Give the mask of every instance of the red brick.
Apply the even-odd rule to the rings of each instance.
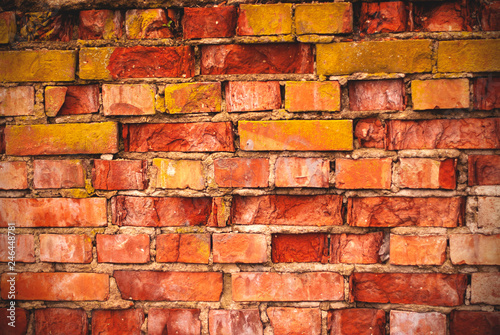
[[[267,261],[267,245],[266,236],[262,234],[227,233],[220,234],[212,234],[213,244],[213,259],[214,263],[263,263]]]
[[[64,115],[72,115],[96,113],[99,111],[99,85],[79,85],[77,86],[47,86],[45,89],[45,111],[48,117],[52,117]]]
[[[339,111],[341,102],[340,89],[340,84],[336,81],[321,82],[309,81],[305,82],[301,81],[295,81],[293,82],[286,82],[285,87],[285,109],[292,112],[307,111]]]
[[[369,264],[380,263],[380,257],[379,253],[383,242],[384,233],[380,232],[375,233],[361,234],[350,234],[332,235],[330,243],[330,263],[365,264]]]
[[[4,161],[0,163],[0,189],[7,190],[16,189],[28,189],[27,172],[27,166],[26,162],[22,161]]]
[[[382,124],[380,120],[376,119],[361,119],[356,125],[355,131],[354,135],[358,140],[361,147],[368,148],[385,148],[385,128]]]
[[[53,12],[18,12],[19,19],[18,20],[20,28],[16,36],[16,40],[39,41],[57,41],[68,42],[72,39],[74,22],[73,21],[73,15],[67,11],[55,11]]]
[[[45,234],[40,234],[40,261],[45,262],[76,263],[90,263],[93,257],[92,252],[93,247],[90,237],[86,235],[67,235]]]
[[[57,301],[103,301],[108,299],[109,295],[109,277],[107,274],[85,273],[71,273],[59,272],[51,273],[47,272],[41,273],[24,272],[16,274],[16,300],[34,300]],[[9,283],[7,280],[11,277],[7,274],[3,274],[1,278],[1,283],[2,299],[7,299]]]
[[[1,30],[0,37],[0,44],[6,44],[14,42],[16,35],[16,29],[17,31],[16,22],[16,16],[14,11],[5,11],[0,13],[0,26]]]
[[[394,120],[387,121],[386,148],[390,150],[419,149],[493,149],[500,148],[500,119],[496,118],[489,118],[485,119],[444,119],[412,121]]]
[[[5,125],[0,125],[0,153],[5,153],[6,146],[5,139]]]
[[[431,227],[454,227],[461,226],[463,222],[464,199],[459,197],[451,198],[421,198],[399,197],[367,197],[363,198],[349,198],[347,220],[350,226],[371,227],[387,227],[408,226]]]
[[[397,79],[392,79],[390,80],[378,80],[356,81],[349,81],[349,105],[351,110],[361,111],[376,110],[405,110],[405,88],[403,80]],[[365,4],[374,4],[372,3],[362,3]]]
[[[260,318],[260,314],[258,309],[245,309],[241,310],[210,310],[209,315],[208,326],[210,335],[237,334],[242,334],[263,335],[263,325]]]
[[[269,160],[262,158],[226,158],[222,159],[214,160],[214,165],[215,181],[219,187],[267,187],[269,184]]]
[[[487,273],[473,273],[471,283],[471,304],[477,304],[500,305],[500,272],[489,272]]]
[[[267,309],[267,314],[270,320],[271,326],[273,327],[274,335],[301,335],[305,334],[314,335],[321,335],[321,312],[319,308],[289,308],[271,307]]]
[[[409,236],[390,234],[390,263],[396,265],[442,265],[446,258],[447,237],[438,235],[434,236]]]
[[[425,313],[420,313],[401,311],[391,310],[390,315],[390,333],[396,335],[411,335],[426,334],[447,335],[447,323],[446,316],[447,315],[435,312]]]
[[[301,262],[317,262],[328,263],[328,238],[327,234],[313,233],[309,233],[305,234],[272,234],[272,261],[275,263],[286,262],[284,263]]]
[[[107,225],[106,210],[106,198],[100,198],[76,199],[58,198],[0,198],[0,227],[7,227],[8,222],[14,222],[17,227],[95,227]]]
[[[259,111],[279,109],[281,105],[281,95],[279,82],[275,81],[259,82],[254,81],[250,82],[231,81],[226,84],[225,89],[226,104],[228,112],[240,112]]]
[[[474,100],[473,105],[474,109],[479,110],[491,110],[495,108],[500,108],[500,77],[489,77],[485,78],[475,78],[473,82],[473,98]],[[499,7],[499,20],[500,18],[500,1],[498,1]]]
[[[0,116],[17,116],[34,115],[34,88],[31,86],[18,86],[16,87],[0,87]]]
[[[141,335],[141,327],[145,319],[143,309],[129,309],[127,310],[92,310],[92,334],[115,335],[123,334],[134,335]]]
[[[500,228],[500,197],[478,197],[478,213],[477,224],[479,228]]]
[[[462,6],[463,1],[457,0],[459,1],[452,2],[440,3],[436,2],[428,4],[424,3],[420,3],[414,4],[414,31],[462,31],[471,30],[470,23],[469,12],[465,6]]]
[[[14,311],[10,311],[6,308],[0,308],[0,334],[5,335],[23,335],[27,334],[28,324],[28,320],[29,316],[27,311],[24,309],[17,308],[16,307]],[[15,328],[8,325],[10,323],[15,320]],[[6,331],[9,329],[11,331]]]
[[[35,310],[35,334],[38,335],[50,334],[54,335],[61,334],[65,334],[86,335],[88,331],[87,316],[86,312],[82,309],[56,308],[46,308],[44,309],[39,309]]]
[[[148,314],[148,335],[158,335],[171,334],[196,335],[201,334],[200,309],[168,309],[150,308]]]
[[[228,151],[234,151],[234,135],[231,122],[200,122],[198,123],[171,123],[149,124],[128,124],[123,126],[123,137],[125,144],[125,151],[139,152],[162,151],[199,152]]]
[[[98,262],[117,263],[148,263],[150,258],[149,251],[149,246],[150,242],[149,235],[145,234],[133,235],[117,234],[119,235],[108,235],[98,234],[96,237],[96,241]]]
[[[304,187],[327,188],[329,187],[329,174],[330,168],[329,161],[324,159],[318,158],[281,157],[276,160],[275,175],[276,176],[275,183],[276,187]]]
[[[337,273],[329,272],[284,273],[266,272],[241,272],[232,274],[232,295],[234,301],[318,301],[343,300],[344,296],[344,278]]]
[[[94,166],[92,170],[92,184],[95,189],[112,190],[126,190],[133,189],[142,190],[147,188],[148,182],[146,178],[147,166],[147,162],[139,160],[125,161],[94,160]]]
[[[328,195],[299,196],[289,195],[270,195],[250,197],[234,196],[232,204],[232,223],[237,224],[291,225],[306,226],[318,226],[341,225],[343,221],[341,216],[342,204],[342,197],[337,195],[328,194]]]
[[[450,315],[450,335],[468,335],[472,334],[491,335],[497,335],[500,328],[500,312],[465,311],[453,310]]]
[[[230,201],[232,200],[222,197],[213,197],[212,200],[211,214],[207,223],[207,227],[226,227],[230,220],[231,216],[231,206]]]
[[[470,98],[469,83],[469,79],[438,79],[436,80],[413,80],[411,84],[413,107],[414,110],[443,109],[447,109],[468,108]]]
[[[496,31],[500,30],[500,1],[493,1],[489,2],[483,1],[485,2],[481,2],[480,20],[482,31]]]
[[[242,36],[254,36],[277,35],[292,34],[292,4],[241,4],[239,7],[237,28],[236,31],[237,35]]]
[[[468,182],[469,186],[480,185],[500,185],[500,155],[469,155],[468,160]]]
[[[33,160],[33,184],[35,188],[64,188],[85,187],[85,178],[86,174],[81,160]]]
[[[174,36],[170,28],[172,19],[168,18],[164,10],[160,8],[156,8],[152,9],[139,9],[127,10],[125,16],[125,26],[127,39],[152,39],[169,38]],[[169,10],[169,14],[175,14]]]
[[[236,74],[279,74],[296,73],[300,74],[313,73],[313,55],[312,46],[308,44],[281,43],[277,44],[244,44],[214,45],[203,45],[201,48],[201,75]]]
[[[210,217],[211,212],[211,198],[200,198],[162,197],[140,197],[118,196],[112,200],[113,223],[122,226],[145,226],[152,227],[175,226],[188,226],[205,225]]]
[[[201,263],[208,264],[211,247],[211,243],[210,234],[163,234],[156,237],[156,262],[183,263]]]
[[[195,83],[185,83],[169,84],[165,85],[165,108],[169,114],[202,113],[217,113],[221,111],[222,96],[221,95],[221,82],[197,82]]]
[[[328,323],[327,321],[329,335],[386,335],[385,328],[386,319],[384,310],[380,310],[364,308],[352,308],[348,309],[332,310],[328,312]]]
[[[12,235],[4,234],[0,234],[0,262],[13,262],[11,261],[20,262],[33,263],[35,262],[34,239],[34,235],[24,234],[18,234]],[[9,255],[9,252],[15,251],[15,257],[13,260],[11,255]],[[14,241],[15,241],[14,245],[8,243]],[[14,246],[15,249],[11,248]]]
[[[235,33],[237,18],[237,8],[234,6],[222,6],[218,7],[192,8],[184,8],[184,14],[182,22],[183,34],[184,39],[207,38],[214,38],[233,37]]]
[[[451,189],[455,189],[456,185],[456,165],[457,163],[455,159],[438,160],[421,158],[400,158],[400,164],[397,169],[397,173],[399,178],[399,186],[403,188],[408,188]]]
[[[407,30],[408,15],[406,5],[403,1],[395,1],[393,2],[370,2],[368,3],[364,2],[361,4],[360,23],[360,32],[369,34],[382,33],[403,32]]]
[[[372,159],[360,159],[356,160],[339,158],[335,160],[336,180],[336,187],[342,189],[390,189],[391,185],[392,171],[392,158]]]
[[[494,265],[500,265],[500,234],[492,235],[470,234],[453,234],[449,236],[450,242],[450,257],[453,264]]]
[[[351,277],[352,283],[352,289],[351,296],[353,301],[375,303],[409,304],[413,304],[437,306],[456,306],[464,304],[465,291],[467,286],[467,275],[461,274],[446,274],[434,273],[424,274],[394,273],[354,273]]]
[[[88,39],[92,40],[99,39],[117,39],[121,38],[123,33],[122,29],[123,19],[121,11],[103,10],[84,10],[79,12],[79,22],[78,26],[79,30],[79,39]]]
[[[103,110],[103,115],[147,115],[155,113],[155,93],[149,84],[137,84],[115,85],[103,84],[102,88]]]
[[[123,299],[154,301],[219,301],[222,291],[222,273],[218,272],[167,272],[145,271],[115,271],[113,275],[120,291]]]

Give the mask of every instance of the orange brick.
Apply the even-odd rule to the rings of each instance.
[[[420,158],[400,158],[400,164],[397,170],[400,187],[405,188],[453,189],[456,187],[456,160],[454,159],[439,160]]]
[[[286,82],[285,87],[285,109],[292,112],[305,111],[339,111],[341,102],[340,93],[340,86],[337,81],[317,82],[309,82],[297,81],[295,82]]]
[[[197,335],[201,334],[200,309],[180,309],[150,308],[148,312],[148,335],[164,335],[165,328],[166,329],[174,334],[193,335]]]
[[[470,95],[469,88],[469,79],[439,79],[437,80],[413,80],[411,84],[413,105],[413,110],[442,109],[469,108]]]
[[[81,160],[34,160],[33,163],[33,183],[35,188],[62,188],[85,187],[85,180],[86,174]]]
[[[390,234],[390,263],[396,265],[439,265],[443,264],[446,258],[446,254],[447,240],[446,236],[409,236]]]
[[[278,187],[304,187],[329,188],[329,174],[330,168],[329,161],[319,158],[280,157],[276,161],[275,173],[276,179],[274,184]]]
[[[209,335],[236,334],[242,334],[263,335],[263,326],[260,317],[259,309],[245,309],[241,310],[209,310]]]
[[[5,161],[0,163],[0,189],[6,190],[23,189],[28,189],[27,172],[27,166],[26,162],[22,161],[14,162]]]
[[[150,239],[148,234],[130,235],[121,234],[115,235],[110,235],[98,234],[96,237],[96,241],[98,262],[115,263],[148,263],[150,258],[149,249]]]
[[[18,86],[16,87],[12,87],[6,88],[0,87],[0,116],[17,116],[34,115],[34,88],[31,86]]]
[[[212,234],[213,244],[213,257],[214,263],[263,263],[267,261],[267,244],[265,235],[261,234],[225,233],[221,234]]]
[[[6,234],[0,234],[0,262],[10,262],[14,261],[16,262],[35,263],[34,236],[35,235],[21,234],[10,235]],[[12,258],[12,251],[15,251],[15,258]],[[14,241],[14,244],[8,243]],[[11,248],[14,247],[15,249]]]
[[[342,189],[390,189],[391,185],[392,167],[392,158],[374,159],[360,159],[356,160],[348,159],[336,159],[335,163],[336,177],[336,187]]]
[[[380,250],[383,243],[384,234],[381,232],[374,232],[376,233],[358,234],[348,234],[332,235],[330,242],[330,263],[365,264],[373,264],[381,262],[380,255]]]
[[[146,84],[128,84],[116,85],[102,84],[103,114],[107,116],[112,115],[146,115],[155,114],[155,93],[151,86]]]
[[[365,308],[350,308],[344,309],[332,310],[328,312],[328,318],[327,325],[331,335],[335,334],[336,331],[339,334],[350,334],[354,335],[356,334],[383,335],[387,334],[385,330],[386,318],[384,310],[371,309]]]
[[[162,262],[195,263],[202,263],[207,264],[209,260],[211,245],[210,234],[163,234],[156,237],[156,248],[157,252],[156,257],[156,262]]]
[[[40,261],[45,262],[72,263],[90,263],[93,257],[92,252],[93,247],[90,237],[86,235],[67,235],[45,234],[40,234]]]
[[[219,159],[214,161],[215,182],[221,187],[267,187],[269,183],[269,163],[268,159],[258,158],[229,158],[225,159]]]
[[[271,307],[267,309],[267,314],[270,320],[275,335],[299,335],[303,334],[316,335],[321,335],[321,312],[319,308],[297,308],[275,307]]]
[[[139,160],[123,161],[94,160],[94,166],[92,170],[92,184],[95,189],[110,190],[127,190],[131,189],[142,190],[146,188],[148,184],[146,177],[147,166],[147,162]]]
[[[128,309],[126,310],[92,310],[92,334],[120,334],[139,335],[141,332],[141,327],[145,319],[143,309]]]

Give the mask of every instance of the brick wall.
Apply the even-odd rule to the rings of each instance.
[[[500,1],[399,1],[387,2],[271,3],[184,1],[95,1],[94,8],[79,0],[60,1],[8,1],[0,14],[0,263],[1,280],[0,334],[384,334],[497,334],[500,330],[500,95]],[[10,302],[9,223],[15,223],[16,328],[8,327]]]

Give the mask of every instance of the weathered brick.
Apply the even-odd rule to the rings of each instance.
[[[33,160],[33,184],[35,188],[62,188],[85,187],[85,176],[86,174],[81,160]]]
[[[155,113],[155,93],[151,86],[146,84],[109,85],[104,83],[102,87],[103,111],[103,115],[147,115]]]
[[[159,8],[155,8],[153,9],[137,9],[127,10],[125,16],[125,27],[127,39],[150,39],[169,38],[174,36],[170,28],[172,19],[169,17],[174,15],[173,10],[168,10],[171,15],[167,15],[163,9]]]
[[[34,115],[34,88],[31,86],[15,86],[17,87],[0,88],[0,116],[17,116]]]
[[[47,272],[42,273],[24,272],[16,274],[16,300],[34,300],[57,301],[103,301],[108,299],[109,293],[109,277],[107,274],[93,273],[77,273],[57,272],[53,273]],[[11,277],[7,274],[3,274],[1,278],[1,293],[2,299],[7,299],[10,284],[6,281]]]
[[[281,98],[279,82],[275,81],[259,82],[255,81],[249,82],[231,81],[226,84],[225,90],[226,104],[228,112],[239,112],[258,111],[279,109],[281,105]]]
[[[381,232],[374,232],[376,233],[360,234],[348,234],[332,235],[330,242],[330,263],[336,263],[363,264],[371,264],[380,263],[380,251],[383,241],[384,234]]]
[[[163,234],[156,237],[156,262],[183,263],[202,263],[207,264],[209,260],[211,245],[210,234]]]
[[[25,309],[17,308],[10,311],[6,308],[0,308],[0,329],[3,333],[2,335],[25,335],[27,334],[29,314]],[[12,322],[12,319],[15,319],[15,329],[8,324]],[[3,331],[9,329],[10,329],[10,332],[3,332]]]
[[[111,122],[104,122],[102,123],[76,123],[33,125],[17,125],[7,126],[5,130],[6,150],[7,155],[53,155],[76,154],[118,153],[118,127],[117,123]]]
[[[149,248],[150,240],[149,235],[145,234],[131,235],[120,234],[114,235],[96,234],[96,248],[97,250],[98,262],[115,263],[146,263],[150,261]]]
[[[387,227],[408,226],[431,227],[446,227],[450,228],[459,226],[463,224],[464,199],[459,197],[447,198],[433,198],[389,197],[365,197],[363,198],[349,198],[347,207],[348,209],[347,220],[350,226],[371,227]]]
[[[391,185],[392,171],[392,158],[372,159],[368,158],[355,160],[351,159],[339,159],[341,158],[335,160],[335,173],[336,187],[342,189],[390,189]]]
[[[92,179],[93,187],[97,189],[110,190],[122,190],[135,189],[142,190],[146,188],[148,183],[146,178],[147,162],[139,160],[123,161],[94,160],[94,166],[92,170]]]
[[[469,155],[468,160],[468,182],[469,186],[480,185],[496,185],[500,184],[500,155]]]
[[[211,205],[211,199],[206,197],[200,198],[160,197],[145,197],[117,196],[112,200],[113,223],[122,226],[146,226],[151,227],[174,226],[186,226],[205,225],[210,217]]]
[[[106,198],[100,198],[74,199],[62,198],[0,198],[0,227],[7,227],[8,222],[14,222],[17,227],[95,227],[107,225],[106,212]]]
[[[290,43],[280,43],[278,44],[244,44],[214,45],[203,45],[201,48],[201,75],[208,75],[235,74],[281,74],[296,73],[300,74],[313,73],[314,69],[313,53],[312,46],[308,44]]]
[[[390,263],[396,265],[442,265],[446,258],[447,237],[438,235],[432,236],[409,236],[390,234]]]
[[[269,184],[269,160],[262,158],[222,158],[214,161],[214,167],[215,181],[219,187],[267,187]]]
[[[1,13],[0,14],[0,44],[6,44],[14,42],[15,37],[16,33],[16,19],[14,11],[6,11]]]
[[[0,234],[0,262],[11,262],[13,261],[18,262],[33,263],[35,262],[34,239],[34,235],[24,234],[18,234],[12,235],[4,234]],[[16,257],[12,258],[12,251],[15,251],[15,256]],[[15,241],[15,243],[11,245],[12,241]],[[11,240],[14,238],[15,240]],[[11,248],[14,247],[15,249]]]
[[[27,174],[27,166],[26,162],[22,161],[4,161],[0,163],[0,189],[6,190],[17,189],[28,189]]]
[[[471,283],[471,304],[480,304],[482,303],[490,305],[500,305],[500,272],[489,272],[487,273],[473,273]]]
[[[92,40],[99,39],[118,39],[122,37],[123,33],[122,29],[123,19],[121,11],[103,10],[83,10],[79,12],[79,22],[78,26],[79,32],[79,39],[88,39]]]
[[[491,72],[500,71],[500,40],[494,39],[483,39],[481,40],[468,40],[442,41],[438,42],[437,61],[437,68],[438,72]]]
[[[127,310],[92,310],[92,334],[103,334],[116,335],[120,334],[139,335],[141,334],[141,327],[145,319],[143,309],[129,309]]]
[[[200,122],[198,123],[171,123],[149,124],[128,124],[123,126],[123,136],[125,143],[125,151],[145,152],[152,151],[170,151],[193,152],[234,151],[234,135],[231,122]]]
[[[35,310],[35,335],[52,334],[65,334],[86,335],[88,331],[87,316],[85,310],[81,309],[59,308],[46,308]]]
[[[168,334],[198,335],[201,333],[200,310],[198,309],[170,309],[150,308],[148,312],[148,335],[162,335],[166,332]]]
[[[478,219],[477,223],[479,228],[495,228],[500,227],[500,197],[478,197]]]
[[[449,236],[450,244],[450,257],[453,264],[466,264],[489,265],[500,265],[500,234],[494,235],[468,234],[453,234]]]
[[[386,141],[386,149],[391,150],[418,149],[441,149],[445,148],[460,149],[493,149],[500,148],[500,119],[496,118],[487,118],[485,119],[442,119],[413,121],[399,120],[391,120],[387,122]]]
[[[223,197],[213,197],[212,200],[211,214],[207,223],[207,227],[225,227],[229,222],[231,218],[231,204],[230,199]]]
[[[327,321],[329,335],[386,335],[385,328],[386,318],[384,310],[380,310],[364,308],[352,308],[346,309],[332,310],[328,312],[328,323]]]
[[[361,147],[368,148],[385,148],[385,128],[382,124],[380,120],[376,119],[361,119],[356,125],[355,131],[354,135],[358,140]]]
[[[343,300],[344,296],[344,278],[337,273],[329,272],[284,273],[266,272],[241,272],[232,274],[232,296],[234,301],[318,301]]]
[[[60,115],[69,115],[82,114],[97,113],[99,110],[99,85],[79,85],[77,86],[46,86],[45,91],[45,109],[47,116],[52,117]]]
[[[440,3],[441,2],[427,3],[417,3],[413,5],[413,20],[414,24],[413,31],[419,31],[435,32],[442,31],[461,31],[472,30],[469,24],[470,20],[470,11],[466,7],[461,5],[466,3],[459,0],[455,1]]]
[[[203,171],[203,166],[201,161],[189,160],[173,160],[169,159],[155,158],[153,161],[153,165],[158,169],[156,186],[160,188],[175,189],[182,189],[189,188],[199,190],[205,189],[205,179]]]
[[[479,13],[480,15],[480,19],[481,27],[483,31],[496,31],[500,30],[500,1],[492,1],[490,2],[481,2],[481,8]]]
[[[86,235],[67,235],[45,234],[40,234],[40,261],[45,262],[68,263],[90,263],[93,257],[92,252],[93,247],[90,237]]]
[[[167,113],[173,114],[196,113],[217,113],[221,111],[221,104],[222,100],[221,93],[221,84],[218,82],[213,83],[207,82],[200,82],[196,83],[187,83],[167,84],[165,87],[165,93],[164,103]]]
[[[5,125],[0,125],[0,153],[5,153],[6,146],[5,139]]]
[[[422,158],[400,158],[400,164],[397,169],[397,173],[400,187],[405,188],[453,189],[456,187],[456,165],[457,163],[455,159],[438,160]]]
[[[295,9],[295,26],[297,35],[310,34],[340,34],[352,32],[353,20],[352,15],[352,7],[351,3],[320,3],[316,4],[298,4]]]
[[[473,98],[474,100],[473,105],[474,109],[479,110],[491,110],[495,108],[500,108],[500,77],[489,77],[485,78],[474,78],[473,83]],[[499,10],[500,8],[500,1],[499,4]]]
[[[330,170],[329,161],[324,159],[318,158],[283,157],[279,157],[276,161],[275,172],[275,185],[278,187],[304,187],[327,188],[329,187],[329,174]]]
[[[184,14],[182,22],[183,34],[184,39],[207,38],[214,38],[233,37],[235,34],[237,19],[237,8],[234,6],[221,6],[217,7],[189,8],[184,8]]]
[[[413,110],[444,109],[469,108],[469,79],[437,79],[435,80],[412,80],[411,85],[413,106]]]
[[[447,324],[446,315],[437,312],[421,313],[401,311],[391,310],[390,315],[390,333],[396,335],[409,335],[426,334],[447,335]]]
[[[308,233],[304,234],[272,234],[272,261],[275,263],[286,262],[284,263],[301,262],[317,262],[328,263],[328,238],[327,234],[315,233]]]
[[[258,309],[245,309],[241,310],[210,310],[209,315],[208,326],[210,335],[235,334],[242,334],[263,335],[263,325],[260,319],[260,314]]]
[[[450,315],[450,335],[465,335],[472,334],[493,335],[497,334],[500,326],[500,312],[467,311],[453,310]]]
[[[135,300],[158,301],[219,301],[222,291],[222,273],[218,272],[168,272],[146,271],[115,271],[113,275],[120,291],[123,299]]]
[[[375,41],[353,42],[326,44],[320,44],[316,45],[317,55],[317,71],[319,75],[337,75],[350,74],[358,72],[377,73],[381,72],[390,73],[398,72],[407,73],[415,73],[430,72],[432,65],[431,59],[432,53],[430,40],[401,40],[399,41]]]
[[[244,36],[254,35],[258,36],[265,35],[274,35],[291,34],[292,30],[292,4],[281,3],[279,4],[260,4],[256,5],[246,4],[241,4],[239,8],[239,14],[236,32],[237,35]]]
[[[351,293],[352,301],[375,303],[410,304],[428,305],[435,306],[456,306],[464,304],[465,292],[467,285],[467,275],[462,274],[420,273],[353,273],[351,277],[352,283],[352,289]]]
[[[310,196],[302,195],[298,196],[290,195],[269,195],[249,197],[234,196],[232,204],[232,223],[237,224],[262,224],[267,225],[271,224],[280,225],[319,226],[338,225],[342,225],[342,218],[341,214],[342,206],[342,197],[337,195],[327,194],[329,195],[314,195]]]
[[[75,79],[76,57],[76,51],[68,50],[39,50],[35,51],[0,51],[0,68],[4,69],[0,74],[0,82],[29,82],[34,81],[38,82],[53,81],[72,81]]]
[[[300,81],[290,81],[285,83],[285,109],[292,112],[303,111],[339,111],[341,98],[340,95],[340,84],[336,81],[319,82],[311,81],[306,82]]]
[[[403,80],[397,79],[392,79],[388,80],[375,80],[349,81],[349,99],[350,109],[359,111],[370,110],[404,110],[405,106],[405,88]]]
[[[284,150],[297,151],[312,151],[353,150],[353,133],[351,120],[292,120],[290,121],[238,121],[238,129],[240,137],[240,146],[242,150],[253,151]]]
[[[361,9],[359,21],[360,21],[360,32],[370,34],[382,33],[403,32],[407,30],[407,26],[409,21],[408,14],[405,2],[399,1],[393,1],[389,2],[383,1],[385,2],[363,2],[361,5]]]
[[[297,308],[275,307],[271,307],[266,310],[275,335],[299,335],[303,334],[316,335],[321,335],[321,312],[319,308]]]
[[[263,263],[267,261],[267,244],[265,235],[261,234],[228,233],[227,233],[212,234],[213,246],[213,259],[214,263]]]
[[[57,11],[59,10],[49,11],[48,10],[47,6],[40,11],[32,11],[24,12],[18,11],[17,13],[19,25],[20,28],[15,38],[20,41],[54,41],[69,42],[72,38],[73,34],[74,18],[73,14],[67,11]]]

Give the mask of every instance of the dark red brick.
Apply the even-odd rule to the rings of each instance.
[[[500,185],[500,155],[470,155],[468,159],[468,171],[469,175],[468,182],[469,186],[480,185]]]
[[[0,125],[0,153],[5,153],[6,146],[5,137],[5,125]]]
[[[231,37],[235,35],[236,24],[237,20],[237,8],[234,6],[222,6],[218,7],[192,8],[184,8],[184,14],[182,22],[183,30],[183,35],[185,39],[205,38],[216,38]]]
[[[246,309],[242,310],[209,310],[209,331],[210,335],[235,334],[242,334],[263,335],[263,326],[260,317],[259,309]]]
[[[454,2],[446,2],[442,3],[438,2],[424,3],[415,3],[413,9],[414,7],[414,31],[426,31],[430,32],[443,31],[461,31],[472,30],[469,24],[470,22],[469,12],[464,1],[459,0]]]
[[[150,308],[148,314],[148,335],[182,334],[185,335],[200,335],[201,332],[200,309],[170,309]]]
[[[480,17],[481,27],[483,31],[496,31],[500,30],[500,1],[481,1],[481,6]]]
[[[386,335],[385,328],[386,319],[384,310],[380,310],[364,308],[354,308],[350,309],[333,310],[328,312],[327,326],[329,335]]]
[[[147,166],[147,162],[139,160],[125,161],[94,160],[94,166],[92,170],[92,181],[94,189],[113,190],[127,190],[131,189],[142,190],[146,188],[148,183],[146,178]]]
[[[360,25],[360,32],[369,34],[395,32],[403,32],[407,30],[407,22],[409,22],[406,5],[403,1],[395,1],[393,2],[364,2],[361,4]]]
[[[472,334],[491,335],[497,335],[500,331],[500,312],[467,311],[460,311],[456,310],[451,312],[450,317],[450,335],[468,335]]]
[[[355,131],[355,136],[358,140],[361,147],[370,148],[379,148],[381,149],[385,147],[385,128],[382,124],[380,120],[376,119],[362,119],[356,124]]]
[[[25,309],[17,308],[16,307],[14,311],[10,311],[6,308],[0,308],[0,335],[27,335],[29,313]],[[7,325],[13,321],[15,321],[15,327]]]
[[[87,313],[82,309],[56,308],[47,308],[43,309],[39,309],[35,310],[35,335],[44,335],[49,334],[53,335],[62,334],[87,335],[88,324],[87,323]]]
[[[474,109],[479,110],[491,110],[495,108],[500,108],[500,77],[490,77],[486,78],[474,78],[473,91],[474,102],[473,105]],[[497,2],[500,4],[500,1]],[[500,21],[500,14],[499,19]]]
[[[321,335],[321,312],[319,308],[298,308],[276,307],[271,307],[266,310],[275,335]]]
[[[130,309],[126,310],[92,310],[92,334],[118,335],[122,334],[135,335],[140,335],[142,323],[144,322],[144,313],[142,309]]]
[[[283,262],[287,263],[298,262],[317,262],[328,263],[328,239],[327,234],[313,233],[306,234],[272,234],[272,261],[275,263]]]
[[[379,80],[357,81],[349,81],[349,99],[350,109],[358,111],[379,110],[404,110],[405,106],[405,88],[403,80],[399,79],[392,79],[390,80]],[[362,3],[365,4],[373,4],[371,3]]]

